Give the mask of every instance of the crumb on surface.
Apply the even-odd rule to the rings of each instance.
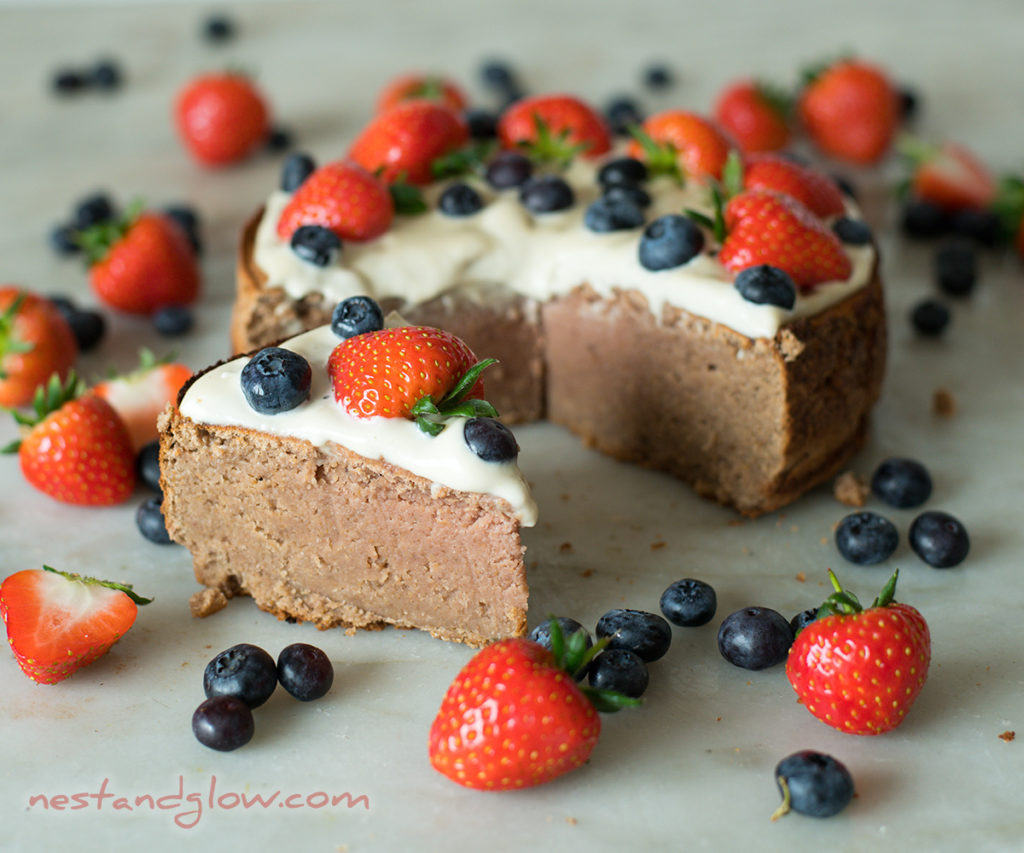
[[[806,576],[805,572],[801,571],[794,576],[797,581],[802,583],[806,581]]]
[[[651,543],[650,547],[651,551],[656,551],[667,547],[667,543],[663,541],[659,540]]]
[[[1015,740],[1015,731],[1011,730],[1007,730],[997,736],[1003,741],[1008,743]]]
[[[566,823],[571,826],[575,826],[578,822],[577,818],[569,816],[570,817],[566,817]]]
[[[932,410],[934,414],[940,417],[952,417],[956,414],[957,404],[955,399],[952,393],[946,389],[939,388],[934,391],[932,402]]]
[[[189,600],[189,608],[193,617],[204,618],[223,609],[228,604],[228,599],[221,590],[207,587],[193,594]]]
[[[740,526],[744,524],[745,520],[740,518],[735,518],[728,520],[727,525],[731,527],[736,527]]]
[[[864,507],[871,489],[864,479],[851,471],[846,471],[839,475],[834,482],[833,493],[836,500],[845,505],[853,507]]]
[[[594,569],[587,569],[583,570],[579,573],[580,577],[587,578],[592,577]]]
[[[562,543],[559,547],[559,552],[565,554],[573,553],[574,549],[572,543],[567,541]]]

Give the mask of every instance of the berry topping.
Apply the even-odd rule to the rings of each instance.
[[[575,202],[575,194],[571,187],[563,178],[548,173],[530,178],[520,187],[519,198],[524,207],[534,213],[546,213],[560,211],[572,207]]]
[[[180,337],[190,332],[194,324],[194,315],[190,307],[185,305],[166,305],[156,310],[152,316],[154,330],[163,337]]]
[[[454,81],[438,75],[413,73],[401,75],[390,82],[377,97],[376,111],[382,114],[401,102],[416,99],[438,102],[456,112],[460,112],[466,107],[467,101],[466,96]]]
[[[663,593],[660,600],[661,611],[668,620],[677,626],[692,627],[704,625],[714,617],[717,607],[717,597],[714,589],[708,584],[699,580],[687,578],[674,582]]]
[[[243,160],[265,142],[269,128],[269,113],[261,93],[247,77],[236,73],[212,73],[199,76],[188,83],[177,96],[174,111],[178,132],[186,148],[201,164],[214,167],[228,165]]]
[[[626,649],[607,648],[592,660],[588,669],[588,681],[591,687],[600,690],[611,690],[632,698],[639,698],[646,691],[649,681],[649,673],[645,661],[635,653]]]
[[[717,637],[718,648],[722,656],[735,666],[751,670],[761,670],[784,662],[793,639],[792,629],[788,621],[779,613],[772,609],[754,606],[745,608],[731,614],[721,623]]]
[[[533,173],[533,162],[523,154],[513,151],[505,151],[498,154],[487,166],[485,172],[485,178],[490,185],[496,189],[504,189],[518,187],[525,183]]]
[[[673,109],[648,117],[639,132],[633,132],[636,138],[629,146],[628,153],[643,160],[653,174],[669,174],[679,178],[690,176],[703,180],[709,178],[720,179],[729,153],[735,147],[731,139],[714,123],[696,113]]]
[[[642,209],[629,199],[619,196],[604,195],[593,202],[587,207],[584,216],[584,224],[588,229],[600,233],[638,228],[644,224],[645,216]]]
[[[785,271],[777,267],[765,264],[744,268],[736,275],[734,286],[744,299],[752,303],[773,305],[789,310],[794,307],[796,299],[796,287],[791,276]]]
[[[950,323],[951,317],[949,309],[942,303],[937,300],[928,298],[920,301],[913,306],[911,313],[911,323],[917,332],[927,337],[936,337],[942,334]]]
[[[168,533],[162,511],[162,496],[146,499],[137,509],[135,518],[137,527],[144,538],[156,544],[170,544],[172,540]]]
[[[775,769],[775,776],[783,801],[771,819],[775,820],[791,811],[814,817],[831,817],[844,809],[854,797],[854,784],[852,776],[844,765],[830,755],[810,750],[805,750],[793,754],[780,761]]]
[[[837,548],[845,559],[857,565],[873,565],[887,560],[896,550],[899,538],[896,527],[886,518],[870,511],[863,511],[847,515],[840,522],[835,531],[835,540]]]
[[[366,296],[355,296],[344,299],[336,305],[332,313],[331,329],[334,334],[343,339],[347,339],[359,334],[378,331],[383,328],[384,322],[382,310],[376,301]]]
[[[467,420],[464,429],[464,438],[468,446],[478,457],[487,462],[512,462],[518,457],[519,447],[514,435],[510,429],[501,422],[489,417],[474,417]]]
[[[301,701],[311,701],[322,697],[329,691],[333,683],[334,673],[333,666],[329,658],[320,648],[304,643],[294,643],[283,649],[279,655],[277,663],[277,677],[282,687],[290,694]]]
[[[970,543],[968,534],[964,526],[957,518],[940,511],[927,511],[915,518],[909,530],[909,539],[911,547],[922,560],[936,568],[949,568],[957,565],[965,559],[969,551]]]
[[[241,643],[221,652],[208,663],[204,671],[203,686],[207,698],[218,696],[230,696],[242,701],[251,709],[264,704],[271,696],[278,683],[277,665],[272,657],[263,649],[251,644]]]
[[[280,187],[283,191],[291,193],[296,191],[316,169],[315,161],[308,154],[301,152],[293,152],[285,160],[281,168]]]
[[[340,255],[342,247],[342,241],[335,232],[321,225],[302,225],[293,232],[290,241],[290,246],[295,255],[306,262],[322,268],[334,264]]]
[[[245,745],[251,740],[254,733],[254,722],[251,710],[244,702],[232,696],[218,695],[208,699],[199,705],[192,717],[192,731],[197,740],[205,746],[220,751],[231,751]]]
[[[602,166],[597,174],[597,180],[602,187],[607,187],[619,184],[638,184],[647,181],[649,176],[647,166],[640,160],[633,157],[619,157],[609,161]]]
[[[952,241],[937,249],[934,259],[934,267],[937,284],[942,291],[951,296],[967,296],[974,290],[977,280],[976,252],[971,245],[963,241]]]
[[[278,347],[268,347],[260,351],[248,361],[241,371],[240,381],[242,390],[247,402],[253,410],[265,414],[276,414],[293,409],[308,399],[312,378],[312,370],[308,361],[298,353]]]
[[[781,193],[795,199],[817,216],[824,219],[845,214],[845,206],[839,187],[829,176],[810,165],[796,162],[791,158],[778,154],[752,154],[743,164],[736,160],[736,170],[742,169],[742,185],[744,189],[763,189]],[[728,169],[724,177],[730,178]]]
[[[625,200],[639,208],[644,209],[652,205],[652,199],[649,193],[641,186],[625,183],[608,185],[603,191],[602,198],[616,201]]]
[[[857,246],[870,244],[873,240],[873,233],[869,226],[862,221],[845,217],[841,217],[834,222],[832,226],[833,231],[844,244]]]
[[[568,95],[554,94],[534,96],[517,101],[505,110],[498,122],[498,137],[504,148],[522,148],[536,162],[565,164],[578,154],[590,158],[597,157],[609,151],[611,146],[611,135],[602,117],[591,107],[579,99]]]
[[[883,461],[874,471],[871,481],[871,490],[879,499],[892,506],[900,508],[909,508],[916,507],[927,501],[932,492],[932,481],[928,470],[918,461],[905,458],[890,458]]]
[[[668,269],[680,266],[688,262],[701,253],[705,244],[704,234],[698,226],[685,216],[677,214],[666,214],[652,221],[645,229],[639,242],[638,255],[640,264],[646,269],[653,271]]]
[[[626,609],[614,609],[605,613],[599,620],[596,627],[596,634],[599,639],[608,638],[608,649],[628,649],[647,662],[658,660],[665,655],[671,643],[672,635],[671,627],[667,621],[659,615],[645,611]]]
[[[439,199],[439,208],[441,212],[449,216],[459,217],[471,215],[482,209],[483,201],[478,192],[468,184],[463,182],[457,182],[448,186],[442,193]]]

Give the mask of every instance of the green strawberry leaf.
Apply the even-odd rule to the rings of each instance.
[[[496,140],[482,140],[473,142],[464,147],[440,156],[431,162],[430,167],[433,177],[438,179],[463,175],[481,171],[484,165],[494,152],[497,146]]]
[[[135,593],[131,585],[117,582],[102,580],[95,578],[58,570],[44,564],[43,570],[59,575],[71,581],[82,583],[88,585],[95,585],[120,591],[124,593],[137,605],[144,605],[152,602],[153,598],[144,598]]]
[[[395,212],[402,215],[416,215],[426,212],[428,207],[420,189],[406,182],[403,178],[399,178],[387,186],[394,206]]]
[[[667,175],[673,178],[679,186],[685,186],[685,178],[679,166],[676,147],[669,142],[657,143],[639,127],[631,126],[628,131],[640,145],[643,151],[643,158],[646,164],[650,176]]]

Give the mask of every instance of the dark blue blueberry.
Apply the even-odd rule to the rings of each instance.
[[[311,156],[302,152],[293,152],[286,157],[281,169],[280,187],[283,191],[291,193],[296,191],[315,170],[315,162]]]
[[[89,72],[89,78],[92,85],[98,89],[111,91],[120,87],[123,81],[123,74],[119,64],[111,58],[105,58],[98,61]]]
[[[59,95],[70,95],[79,93],[88,87],[90,82],[87,74],[77,69],[61,68],[56,71],[51,79],[51,88]]]
[[[251,710],[245,703],[231,696],[215,696],[204,701],[195,711],[192,718],[192,730],[197,740],[205,746],[220,751],[231,751],[245,745],[250,741],[254,733],[254,722]]]
[[[693,627],[705,624],[711,620],[715,614],[717,606],[717,597],[714,589],[708,584],[699,580],[686,578],[672,583],[663,593],[660,600],[660,608],[665,617],[673,624],[686,627]]]
[[[623,199],[628,201],[642,209],[649,207],[652,202],[650,194],[642,187],[634,184],[626,183],[608,185],[603,192],[603,198],[617,200]]]
[[[631,128],[640,126],[644,120],[643,110],[634,98],[627,96],[618,96],[609,101],[605,109],[605,118],[613,133],[618,136],[629,136]]]
[[[524,207],[534,213],[546,213],[560,211],[572,207],[575,202],[575,195],[570,185],[561,177],[549,174],[529,178],[520,188],[519,198]]]
[[[859,194],[857,188],[850,179],[843,175],[834,173],[830,176],[842,193],[850,199],[857,200]]]
[[[529,158],[519,152],[507,151],[499,154],[487,165],[485,172],[485,178],[490,185],[497,189],[505,189],[523,186],[533,173],[533,165]]]
[[[588,650],[593,644],[593,640],[589,632],[581,623],[570,617],[554,617],[565,639],[582,630],[585,635],[585,646]],[[550,620],[546,620],[534,628],[529,635],[529,639],[551,650],[551,631]]]
[[[584,223],[587,228],[595,232],[602,233],[637,228],[643,225],[645,220],[643,210],[629,199],[602,196],[590,204],[587,208],[584,215]]]
[[[293,409],[309,397],[312,375],[310,364],[304,357],[292,351],[277,347],[269,347],[257,352],[242,369],[240,380],[243,393],[250,407],[263,414],[275,414]]]
[[[235,37],[237,30],[236,22],[225,14],[217,14],[207,17],[202,24],[202,35],[208,41],[215,43],[222,43],[230,40]]]
[[[647,662],[658,660],[666,653],[671,643],[672,633],[670,624],[659,615],[644,611],[628,609],[613,609],[604,614],[599,620],[596,627],[597,638],[609,637],[608,649],[628,649]]]
[[[785,800],[779,814],[784,814],[787,809],[813,817],[829,817],[839,813],[847,806],[854,796],[854,782],[847,768],[833,756],[810,750],[804,750],[786,757],[775,768],[776,783]]]
[[[439,209],[446,215],[458,217],[471,215],[482,209],[483,201],[478,192],[468,184],[463,182],[455,182],[448,186],[442,193],[439,199]]]
[[[909,508],[916,507],[927,501],[932,492],[932,481],[928,470],[918,461],[912,459],[895,457],[884,460],[874,471],[871,481],[872,492],[885,503],[898,508]]]
[[[484,85],[490,89],[502,94],[519,90],[520,86],[512,66],[506,60],[492,59],[483,63],[480,70],[481,79]]]
[[[229,696],[239,699],[251,709],[264,704],[272,694],[278,682],[277,665],[273,658],[263,649],[252,644],[242,643],[221,652],[208,663],[204,671],[203,682],[204,692],[209,699],[215,696]]]
[[[136,510],[136,524],[141,534],[148,540],[157,544],[171,544],[171,539],[167,531],[162,510],[162,496],[146,499]]]
[[[476,107],[466,109],[463,115],[468,128],[470,137],[475,140],[487,140],[496,138],[497,118],[492,111]]]
[[[139,478],[144,485],[157,492],[161,492],[159,456],[159,440],[154,440],[141,447],[136,459],[136,468]]]
[[[111,198],[105,192],[97,192],[80,200],[74,207],[71,223],[72,228],[76,230],[84,230],[98,224],[110,221],[115,217],[115,210]]]
[[[790,620],[790,624],[794,637],[810,624],[818,618],[819,607],[813,607],[804,610],[797,614]]]
[[[940,207],[927,200],[911,197],[904,203],[901,214],[901,230],[908,238],[923,240],[935,238],[947,232],[950,225],[948,214]]]
[[[887,519],[868,510],[848,515],[841,520],[835,532],[835,541],[838,549],[843,557],[850,562],[859,565],[873,565],[884,561],[890,557],[896,549],[899,537],[896,527]]]
[[[80,352],[87,352],[93,350],[101,341],[104,337],[106,332],[106,321],[102,314],[96,311],[85,309],[79,309],[68,297],[54,296],[51,300],[68,324],[76,341]]]
[[[653,90],[662,90],[671,86],[674,82],[674,76],[670,68],[666,65],[662,63],[653,63],[644,69],[643,76],[643,81],[645,86]]]
[[[898,84],[897,91],[900,114],[903,122],[908,123],[915,119],[920,109],[920,95],[916,89],[907,84]]]
[[[722,623],[717,638],[719,651],[725,659],[736,666],[751,670],[765,669],[785,661],[793,639],[793,632],[788,621],[778,612],[769,608],[753,606],[731,613]]]
[[[281,125],[275,125],[270,128],[266,138],[266,147],[270,152],[279,153],[287,150],[294,146],[294,134],[290,129]]]
[[[194,315],[192,309],[185,305],[168,305],[160,308],[152,315],[154,329],[161,335],[165,337],[180,337],[190,332],[194,324]]]
[[[747,301],[757,304],[769,304],[789,310],[796,304],[796,286],[791,276],[780,268],[765,264],[744,268],[737,275],[734,281],[735,288]]]
[[[383,313],[378,303],[369,297],[365,296],[354,296],[340,301],[335,307],[332,313],[331,327],[334,334],[340,338],[345,339],[361,334],[378,331],[383,328]]]
[[[912,550],[924,561],[935,568],[947,568],[955,566],[962,562],[969,552],[970,542],[966,529],[958,519],[942,511],[927,511],[918,516],[912,523],[909,532],[909,539]]]
[[[322,697],[329,691],[333,683],[334,673],[333,666],[329,658],[320,648],[304,643],[294,643],[284,648],[279,655],[277,663],[277,677],[282,687],[290,694],[301,701],[311,701]]]
[[[202,254],[203,248],[201,237],[199,232],[200,222],[198,214],[194,208],[186,205],[168,205],[163,210],[164,215],[176,222],[185,234],[191,246],[194,253],[198,256]]]
[[[966,242],[956,241],[942,246],[935,252],[934,267],[936,280],[940,289],[947,294],[955,296],[965,296],[973,292],[977,279],[976,254],[973,247]]]
[[[705,242],[704,236],[700,228],[687,217],[677,214],[667,214],[656,219],[647,226],[639,242],[638,256],[640,264],[646,269],[656,271],[678,267],[693,259],[703,250]]]
[[[841,217],[833,223],[832,228],[837,237],[845,244],[858,246],[871,244],[873,238],[873,233],[869,226],[861,220],[857,220],[846,217]]]
[[[646,164],[636,158],[628,157],[620,157],[611,160],[604,164],[598,172],[597,177],[598,183],[603,187],[619,184],[640,184],[648,180],[649,173]]]
[[[58,224],[51,229],[49,236],[49,241],[52,247],[57,254],[67,256],[77,254],[82,250],[76,239],[76,233],[74,227],[68,224]]]
[[[937,300],[928,298],[918,302],[911,310],[911,321],[916,331],[925,336],[934,337],[941,335],[949,324],[951,320],[951,314],[947,306]]]
[[[326,267],[336,262],[342,247],[342,241],[332,230],[320,225],[302,225],[293,232],[290,242],[291,249],[302,260],[319,267]]]
[[[600,690],[611,690],[633,698],[639,698],[647,689],[649,682],[649,670],[643,659],[633,652],[626,649],[616,649],[608,648],[597,655],[590,663],[588,674],[588,680],[591,687]]]
[[[999,216],[994,211],[986,209],[964,209],[953,213],[950,222],[950,229],[953,233],[970,239],[986,248],[995,248],[1003,241],[1004,233],[1002,223]]]
[[[512,431],[500,421],[486,417],[474,417],[467,420],[464,426],[464,440],[471,450],[484,461],[497,463],[514,461],[518,457],[519,447]]]

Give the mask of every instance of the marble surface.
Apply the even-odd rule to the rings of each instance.
[[[566,612],[592,624],[611,606],[656,609],[661,590],[680,576],[703,577],[719,590],[719,616],[702,629],[676,630],[669,656],[651,667],[652,683],[642,709],[605,718],[603,736],[588,766],[546,787],[503,796],[464,791],[430,770],[426,733],[445,687],[472,651],[405,630],[347,635],[280,623],[242,599],[205,621],[190,618],[186,600],[196,588],[186,551],[147,544],[133,526],[135,504],[100,510],[61,506],[26,486],[13,458],[0,460],[0,568],[5,574],[42,564],[124,580],[156,598],[110,655],[58,686],[37,686],[22,676],[10,654],[0,654],[0,848],[6,851],[150,849],[283,849],[342,851],[529,849],[1011,851],[1024,845],[1024,726],[1020,501],[1024,394],[1018,345],[1024,322],[1024,268],[1014,256],[985,255],[976,295],[954,305],[954,321],[943,341],[916,340],[905,321],[909,305],[931,291],[930,249],[897,240],[887,188],[899,173],[892,162],[876,170],[851,171],[881,236],[891,324],[891,367],[869,443],[851,467],[865,475],[886,455],[913,455],[930,466],[937,486],[928,506],[960,516],[972,532],[972,552],[961,568],[936,572],[917,560],[905,542],[913,510],[888,510],[904,537],[892,561],[871,569],[845,565],[832,544],[832,527],[846,511],[824,487],[782,512],[743,522],[666,477],[622,466],[585,450],[569,435],[545,424],[519,430],[523,465],[541,505],[542,523],[526,533],[533,613]],[[280,120],[321,160],[339,154],[367,116],[374,93],[396,71],[445,69],[482,97],[473,75],[483,57],[500,56],[516,62],[532,91],[567,89],[599,102],[618,92],[641,94],[640,71],[651,60],[665,60],[679,75],[673,90],[643,98],[651,111],[671,104],[707,109],[715,92],[736,75],[758,74],[790,83],[799,64],[849,48],[878,61],[922,94],[921,136],[961,139],[999,170],[1021,169],[1020,51],[1024,14],[1018,0],[862,2],[842,6],[787,0],[707,4],[542,2],[382,2],[230,4],[242,28],[235,43],[212,48],[196,36],[206,5],[0,3],[0,279],[92,302],[82,268],[52,255],[44,237],[75,199],[97,188],[155,203],[193,202],[205,219],[204,293],[196,333],[178,346],[180,358],[197,369],[225,355],[235,242],[242,222],[275,182],[280,159],[267,155],[225,172],[206,172],[186,159],[168,119],[174,92],[193,72],[232,64],[255,70]],[[828,566],[869,599],[896,565],[901,568],[901,596],[924,612],[934,636],[930,681],[904,725],[883,737],[860,738],[834,733],[798,706],[781,668],[753,674],[728,665],[714,646],[717,623],[739,607],[759,603],[792,615],[824,597]],[[205,663],[216,651],[243,640],[276,652],[293,640],[320,644],[336,662],[336,687],[325,700],[301,706],[280,691],[257,714],[254,742],[236,753],[218,754],[199,745],[188,730]],[[777,798],[771,771],[779,759],[803,747],[828,751],[848,764],[859,795],[841,816],[824,822],[795,815],[771,824]],[[46,91],[50,73],[60,64],[88,63],[107,53],[124,63],[128,80],[120,93],[58,100]],[[136,318],[111,317],[111,338],[79,364],[87,377],[131,364],[140,344],[165,349]],[[949,389],[959,408],[953,419],[931,414],[935,389]],[[50,798],[86,794],[59,811]],[[0,441],[15,433],[4,421]]]

